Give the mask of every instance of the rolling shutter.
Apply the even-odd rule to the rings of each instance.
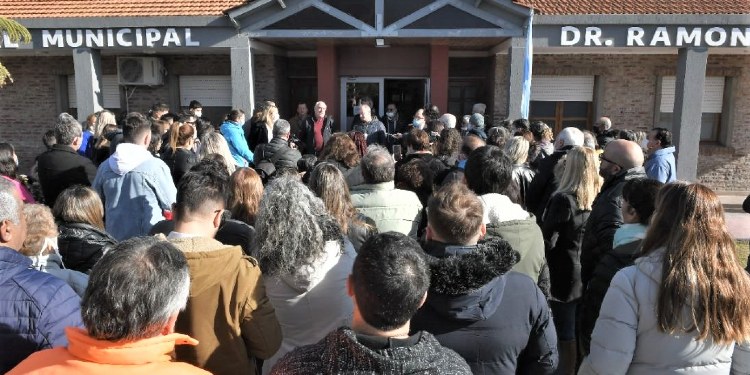
[[[701,108],[701,113],[720,113],[722,112],[725,77],[706,77],[705,81],[702,105]],[[662,78],[660,112],[665,113],[672,113],[674,108],[676,84],[676,77],[672,76],[663,76]]]
[[[103,75],[101,87],[102,91],[103,99],[102,107],[106,109],[120,108],[120,92],[117,75]],[[77,100],[75,80],[75,75],[68,75],[68,90],[69,108],[77,108]]]
[[[197,100],[205,107],[231,107],[232,101],[232,97],[231,76],[186,76],[179,76],[180,96],[180,106],[187,107],[192,100]]]
[[[532,101],[551,101],[555,102],[562,101],[569,101],[592,102],[593,100],[594,84],[595,76],[554,76],[540,75],[532,77],[531,98]]]

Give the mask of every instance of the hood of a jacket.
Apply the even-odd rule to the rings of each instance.
[[[665,148],[659,149],[654,151],[651,156],[653,157],[660,156],[664,156],[670,154],[672,154],[676,152],[676,147],[674,146],[670,146]]]
[[[225,279],[227,276],[235,273],[240,264],[243,253],[240,246],[231,246],[225,245],[215,239],[203,237],[190,237],[186,238],[178,238],[170,239],[170,242],[183,252],[187,260],[190,269],[191,285],[190,296],[198,295]]]
[[[617,174],[612,176],[605,180],[600,191],[603,192],[607,191],[611,187],[616,185],[620,182],[638,178],[647,178],[646,172],[644,167],[636,167],[630,169],[621,171]]]
[[[30,268],[32,263],[30,259],[10,248],[2,246],[4,247],[0,247],[0,284],[2,284],[24,270]]]
[[[520,260],[520,256],[507,241],[495,237],[474,246],[453,246],[429,241],[425,246],[426,253],[430,255],[431,283],[426,303],[440,315],[449,319],[473,322],[486,319],[494,314],[502,298],[506,281],[503,276]]]
[[[323,372],[329,374],[355,373],[359,374],[370,373],[430,374],[447,373],[457,373],[465,367],[460,367],[460,363],[451,363],[457,359],[446,356],[446,351],[432,335],[426,332],[422,332],[416,343],[409,346],[394,347],[374,350],[363,345],[357,340],[356,333],[349,328],[342,327],[326,336],[320,344],[324,346],[320,357]]]
[[[113,172],[121,176],[122,176],[135,169],[145,162],[153,158],[153,156],[145,147],[130,143],[119,143],[115,152],[108,160],[109,165]]]
[[[637,258],[634,262],[636,269],[642,273],[648,278],[652,280],[657,285],[661,285],[663,277],[663,260],[666,250],[665,248],[660,248],[647,255]]]
[[[318,285],[328,275],[330,271],[336,267],[341,267],[339,260],[343,255],[355,253],[351,243],[347,238],[343,242],[335,240],[330,240],[326,241],[323,252],[313,265],[308,265],[301,267],[293,274],[287,274],[280,276],[280,279],[289,287],[301,294],[308,292]],[[350,269],[347,273],[349,275]]]
[[[513,202],[505,195],[494,193],[486,194],[479,197],[484,208],[484,224],[494,224],[507,221],[520,220],[524,220],[529,218],[529,213],[523,209],[523,207]]]

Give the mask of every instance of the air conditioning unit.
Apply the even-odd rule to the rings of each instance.
[[[163,62],[161,58],[155,57],[118,57],[117,61],[118,71],[118,81],[120,85],[163,85]]]

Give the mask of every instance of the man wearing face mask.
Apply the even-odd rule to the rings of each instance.
[[[644,157],[641,147],[635,142],[624,140],[615,140],[607,144],[604,151],[600,156],[600,164],[599,173],[604,179],[604,183],[592,206],[592,210],[586,225],[581,251],[581,274],[584,288],[590,279],[594,268],[603,254],[612,251],[614,234],[623,223],[621,208],[622,192],[625,182],[632,179],[641,178],[647,178],[643,165]]]
[[[396,105],[393,103],[389,103],[387,106],[385,119],[385,125],[387,133],[390,134],[401,133],[403,129],[400,129],[399,122],[399,114]]]
[[[411,123],[412,128],[422,130],[426,127],[426,122],[424,113],[424,109],[419,108],[416,112],[413,118],[412,125]]]
[[[195,100],[193,100],[189,103],[189,107],[188,109],[189,113],[199,119],[200,118],[202,117],[202,105],[199,101]]]

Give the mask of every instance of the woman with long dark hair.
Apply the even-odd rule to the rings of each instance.
[[[176,122],[172,126],[170,132],[170,146],[165,152],[161,154],[161,159],[166,163],[169,168],[175,185],[177,185],[184,174],[188,172],[192,166],[198,162],[198,155],[193,151],[195,130],[193,126],[185,123],[183,124]]]
[[[721,202],[716,194],[704,185],[679,182],[665,185],[658,194],[655,212],[643,243],[641,256],[634,265],[623,269],[616,274],[605,297],[592,337],[590,354],[584,360],[579,374],[731,374],[750,374],[750,352],[746,344],[750,339],[750,278],[739,263],[734,241],[727,229]]]

